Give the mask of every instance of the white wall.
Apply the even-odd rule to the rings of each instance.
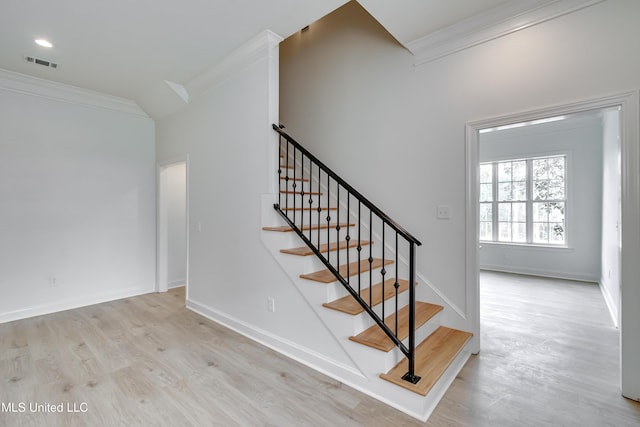
[[[270,127],[277,119],[277,48],[268,50],[264,45],[248,66],[244,66],[230,77],[213,83],[211,88],[203,94],[198,94],[189,106],[157,124],[157,161],[189,156],[189,280],[187,300],[188,307],[286,354],[294,355],[304,362],[312,364],[311,360],[326,359],[352,364],[260,240],[262,199],[272,193],[277,179],[277,157],[276,134]],[[269,313],[267,303],[269,297],[275,298],[275,312]],[[260,45],[259,37],[247,44]]]
[[[620,119],[618,110],[610,110],[603,113],[603,186],[602,225],[602,254],[601,258],[602,272],[600,280],[601,288],[615,324],[618,325],[620,320],[620,240],[621,202],[620,175],[621,171],[620,156]]]
[[[467,286],[473,287],[473,278],[466,277],[465,204],[465,124],[471,122],[637,90],[640,86],[640,56],[633,54],[640,32],[636,17],[640,15],[640,2],[633,0],[615,0],[600,3],[434,61],[415,67],[414,57],[352,2],[327,18],[311,25],[309,31],[294,35],[281,44],[281,120],[293,136],[424,243],[417,254],[418,270],[455,304],[473,318],[473,308],[466,305]],[[634,361],[638,359],[637,316],[629,311],[627,332],[623,334],[623,371],[627,379],[622,386],[631,397],[640,397],[640,371]],[[629,304],[639,304],[636,279],[627,283]],[[436,205],[451,206],[451,220],[436,220]],[[639,215],[632,200],[628,219]],[[630,145],[639,144],[632,131]],[[640,258],[640,253],[629,253],[629,259]],[[636,243],[630,242],[629,248],[636,250]]]
[[[153,291],[155,284],[155,182],[154,123],[147,117],[51,97],[51,89],[46,98],[14,87],[3,79],[0,83],[0,231],[0,322],[12,320]],[[11,75],[11,79],[29,85],[29,78]],[[51,85],[52,91],[64,93],[67,89]],[[34,87],[47,86],[40,81]]]
[[[483,162],[567,153],[567,183],[566,230],[567,248],[552,248],[537,246],[498,244],[483,242],[479,255],[480,267],[485,269],[598,282],[600,277],[602,206],[602,118],[597,111],[586,116],[580,115],[561,121],[480,134],[479,159]]]
[[[168,247],[167,266],[167,278],[168,286],[172,287],[184,285],[186,280],[187,255],[186,220],[186,163],[180,163],[169,167],[163,172],[167,174],[166,188],[167,230]]]

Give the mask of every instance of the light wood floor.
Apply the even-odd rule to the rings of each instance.
[[[434,413],[429,425],[500,426],[626,426],[640,426],[640,404],[622,397],[619,388],[619,333],[614,327],[600,291],[596,284],[490,272],[481,272],[481,353],[469,361]]]
[[[0,325],[0,403],[26,404],[26,413],[0,412],[0,426],[292,426],[416,426],[422,423],[191,312],[184,308],[184,290],[179,288],[164,294],[152,294]],[[426,425],[431,426],[640,426],[640,405],[619,396],[617,331],[613,328],[597,286],[575,282],[549,281],[493,273],[482,275],[482,353],[471,358]],[[85,413],[30,413],[30,403],[69,404]]]

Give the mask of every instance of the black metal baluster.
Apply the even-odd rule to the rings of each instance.
[[[358,244],[357,248],[358,258],[358,294],[361,295],[361,260],[362,262],[361,253],[362,249],[361,240],[361,203],[358,199]]]
[[[410,255],[409,268],[410,269],[409,274],[409,300],[410,298],[409,307],[410,312],[409,315],[409,339],[408,372],[403,376],[403,380],[405,380],[415,384],[420,380],[419,376],[415,375],[415,288],[414,284],[415,280],[415,243],[409,242]]]
[[[369,264],[369,306],[372,307],[372,278],[373,271],[372,243],[371,245],[372,239],[372,230],[373,226],[372,221],[372,211],[373,210],[369,209],[369,249],[370,247],[368,260]]]
[[[330,242],[330,223],[331,219],[330,212],[330,177],[328,173],[327,176],[327,207],[326,205],[327,210],[327,214],[326,218],[327,224],[327,244],[331,243]],[[328,251],[326,257],[327,260],[330,264],[330,251]]]
[[[339,234],[340,230],[340,214],[339,216],[340,208],[340,184],[336,182],[337,190],[336,215],[336,246],[337,244],[336,251],[336,268],[339,272],[340,264],[340,238]],[[348,279],[348,273],[347,276]]]
[[[350,200],[351,196],[349,191],[347,190],[347,227],[345,239],[346,243],[346,247],[347,253],[346,251],[347,277],[347,281],[350,285],[350,245],[349,243],[351,238],[350,235],[350,228],[348,224],[350,221]]]
[[[283,137],[281,136],[279,137],[278,148],[278,209],[282,210],[282,205],[281,201],[282,197],[282,164],[281,157],[282,147],[282,143]]]
[[[288,187],[289,173],[289,147],[290,143],[288,141],[286,146],[285,163],[285,168],[286,172],[285,181],[285,195],[286,199],[285,204],[285,211],[288,217],[289,209],[288,211],[289,203],[289,191]]]
[[[300,211],[301,223],[300,230],[304,230],[304,210],[305,212],[304,205],[305,200],[304,198],[305,194],[304,189],[304,160],[305,156],[304,152],[301,152],[301,196]]]
[[[398,293],[399,286],[398,277],[398,233],[396,230],[395,237],[395,281],[394,285],[395,291],[395,315],[396,313],[395,322],[395,335],[398,336],[398,310],[399,308]]]
[[[319,164],[318,169],[318,199],[317,197],[318,203],[317,210],[318,214],[317,231],[317,236],[318,240],[317,244],[319,248],[320,247],[321,241],[321,232],[320,225],[322,221],[321,220],[321,214],[322,210],[321,203],[321,197],[320,193],[321,185],[321,169]]]
[[[292,190],[293,198],[293,212],[292,216],[294,225],[296,222],[296,202],[297,198],[296,189],[297,188],[296,175],[297,168],[296,165],[296,156],[297,150],[295,146],[293,148],[293,182],[291,192]]]
[[[309,206],[309,241],[313,240],[312,239],[312,225],[313,203],[313,199],[312,184],[313,180],[312,176],[313,172],[313,163],[311,157],[309,160],[309,198],[308,202]]]
[[[386,272],[385,265],[385,223],[382,219],[382,268],[380,273],[382,278],[382,319],[386,318],[385,317],[385,303],[384,296],[385,282],[384,284]]]

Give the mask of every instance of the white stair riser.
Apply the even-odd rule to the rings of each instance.
[[[396,311],[396,298],[394,297],[387,300],[383,304],[379,304],[373,307],[373,311],[381,318],[386,317],[392,314]],[[398,294],[398,308],[400,309],[405,306],[409,304],[409,292],[405,291]],[[365,320],[363,320],[363,326],[362,331],[375,323],[369,316],[365,316]],[[384,315],[383,316],[382,309],[384,304]]]
[[[303,230],[303,234],[306,239],[310,239],[312,244],[316,247],[318,247],[323,244],[327,243],[327,239],[330,238],[332,243],[335,235],[335,230],[332,230],[329,236],[327,236],[327,230],[320,229],[320,242],[318,242],[318,230]],[[291,245],[281,248],[284,249],[291,249],[306,246],[305,242],[302,239],[298,237],[297,233],[292,230],[288,232],[288,233],[296,237]],[[351,248],[352,251],[349,255],[350,261],[357,260],[357,253],[356,248]],[[346,259],[346,249],[343,249],[340,258],[341,265],[343,263],[343,259]],[[336,252],[335,250],[331,252],[331,261],[333,262]],[[367,246],[363,246],[364,249]],[[283,224],[284,220],[282,220]],[[368,256],[367,252],[366,256]]]
[[[279,248],[291,248],[299,246],[301,242],[298,236],[293,232],[277,232],[261,230],[262,233],[267,233],[269,237],[274,243]],[[275,226],[281,226],[280,224]]]
[[[374,285],[380,281],[381,276],[380,274],[381,268],[377,268],[370,271],[365,272],[361,273],[362,287],[368,287],[371,282]],[[309,269],[312,271],[306,271],[307,274],[313,272],[321,270],[326,268],[322,262],[316,259],[317,260],[309,260],[309,262],[314,263],[319,262],[321,267]],[[350,281],[351,285],[357,288],[357,276],[351,276]],[[370,274],[372,278],[370,282],[369,281]],[[335,282],[339,282],[337,278]]]
[[[388,352],[385,352],[357,343],[356,344],[366,349],[365,356],[369,359],[373,359],[377,360],[379,364],[377,365],[381,372],[387,372],[391,369],[401,360],[406,356],[396,347]],[[438,313],[418,328],[416,329],[415,338],[416,346],[434,332],[441,324],[441,313]],[[408,348],[408,338],[407,338],[401,342]],[[369,315],[361,314],[362,318]]]
[[[395,311],[396,299],[394,296],[384,301],[384,309],[385,317]],[[362,283],[361,287],[359,289],[357,281],[352,278],[350,284],[356,293],[360,290],[366,294],[369,288],[369,284],[368,280]],[[409,292],[407,289],[406,291],[398,293],[398,307],[401,308],[408,304],[409,300]],[[337,299],[350,295],[349,291],[342,286],[336,291]],[[382,311],[382,304],[378,304],[373,307],[375,312],[381,315]],[[382,282],[380,280],[372,283],[374,286]],[[374,323],[371,321],[372,323],[367,326],[367,327]],[[387,286],[385,286],[386,291]]]
[[[357,249],[353,248],[349,250],[334,251],[326,252],[322,254],[334,268],[338,269],[338,260],[341,266],[347,264],[347,254],[349,263],[357,262],[358,258],[358,254]],[[324,263],[319,258],[314,255],[306,256],[308,262],[305,265],[305,273],[317,271],[325,268]],[[368,262],[364,259],[361,258],[361,266],[364,267]]]
[[[338,215],[341,223],[347,223],[347,216],[343,210],[337,209],[327,209],[325,201],[321,201],[321,208],[320,217],[318,220],[318,206],[316,196],[314,196],[314,203],[309,204],[308,196],[301,196],[298,194],[292,194],[283,194],[279,201],[281,209],[291,218],[297,222],[301,221],[301,216],[304,216],[303,220],[307,225],[311,220],[311,223],[316,224],[320,221],[320,223],[327,223],[326,219],[329,214],[332,223],[337,222]],[[292,208],[296,208],[295,212]]]

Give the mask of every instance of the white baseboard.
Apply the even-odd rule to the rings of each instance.
[[[372,397],[396,409],[422,421],[426,421],[430,413],[404,406],[366,387],[372,385],[369,379],[358,369],[328,358],[310,349],[287,340],[223,313],[187,298],[186,304],[187,308],[215,322],[271,349],[354,389]],[[397,387],[381,380],[385,387]],[[432,411],[437,404],[436,400],[429,410]],[[426,399],[421,396],[417,399]]]
[[[586,275],[569,272],[550,271],[539,269],[523,268],[498,265],[481,265],[480,270],[494,271],[499,272],[518,274],[543,277],[558,279],[572,280],[596,283],[599,283],[599,278],[590,275]]]
[[[599,287],[600,289],[608,309],[612,319],[615,327],[619,329],[619,320],[618,322],[619,314],[618,307],[614,302],[612,297],[608,290],[608,289],[605,285],[604,281],[601,279],[599,283]]]
[[[185,302],[187,308],[217,323],[267,347],[329,376],[333,377],[331,371],[337,368],[351,375],[362,378],[366,378],[357,368],[345,365],[329,358],[310,349],[261,329],[216,310],[189,299]],[[342,378],[336,378],[342,382]]]
[[[52,302],[48,304],[44,304],[4,313],[0,313],[0,323],[4,323],[23,319],[38,316],[49,314],[97,304],[116,300],[146,294],[154,291],[154,287],[146,288],[135,287],[129,288],[115,292],[81,297]]]
[[[173,281],[168,283],[167,288],[170,289],[180,287],[182,287],[186,285],[186,279],[178,279],[180,280]]]

